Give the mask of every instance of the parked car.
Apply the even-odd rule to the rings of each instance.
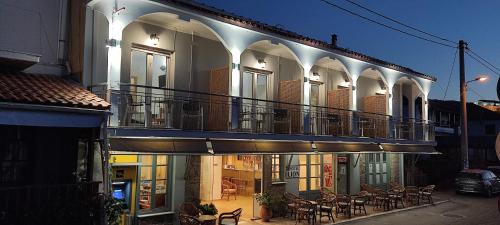
[[[457,193],[478,193],[483,194],[487,196],[492,196],[493,193],[500,193],[500,179],[495,174],[488,170],[472,169],[466,169],[457,174],[457,176],[455,179],[455,189]]]

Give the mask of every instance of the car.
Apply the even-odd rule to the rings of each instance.
[[[466,169],[458,173],[455,179],[455,189],[458,194],[463,193],[476,193],[483,194],[489,197],[496,193],[500,193],[500,179],[492,172],[488,170],[474,169]]]

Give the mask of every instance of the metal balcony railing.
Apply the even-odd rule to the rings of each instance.
[[[115,120],[111,119],[110,127],[129,127],[215,131],[257,133],[321,135],[381,138],[386,139],[433,140],[433,128],[431,123],[425,121],[405,120],[386,115],[334,108],[256,99],[191,91],[135,85],[122,84],[119,90],[107,90],[103,87],[97,86],[92,88],[93,92],[109,101],[115,109],[114,114]]]

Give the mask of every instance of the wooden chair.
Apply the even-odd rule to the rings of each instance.
[[[369,204],[373,204],[375,200],[374,198],[377,191],[376,189],[371,187],[366,184],[361,184],[361,191],[366,191],[366,203]]]
[[[325,194],[324,196],[322,192],[322,196],[323,195],[321,199],[316,200],[318,203],[318,211],[320,219],[320,224],[321,222],[322,217],[327,217],[330,222],[330,220],[334,223],[333,210],[335,207],[335,202],[336,196],[332,194]]]
[[[390,209],[390,200],[387,192],[380,190],[378,190],[375,195],[375,207],[377,208],[381,208],[385,211]]]
[[[415,186],[408,186],[405,188],[406,192],[406,200],[407,202],[412,204],[413,205],[415,204],[415,200],[418,206],[420,203],[420,193],[419,189]]]
[[[298,205],[296,219],[296,224],[302,221],[303,220],[307,220],[309,225],[311,223],[315,225],[316,217],[316,208],[317,206],[308,201],[300,199],[297,199],[295,203]]]
[[[405,189],[401,187],[402,188],[391,190],[389,193],[389,199],[391,204],[393,204],[394,208],[398,209],[398,202],[401,203],[401,204],[404,209],[404,200],[403,202],[404,197],[404,193]]]
[[[432,196],[433,190],[434,192],[435,185],[428,185],[428,186],[421,188],[420,192],[419,190],[420,198],[422,198],[423,200],[427,200],[429,204],[434,204]]]
[[[183,129],[199,130],[203,130],[203,107],[199,101],[187,101],[182,104],[181,121],[181,125]]]
[[[187,202],[183,203],[179,206],[179,213],[183,215],[186,215],[194,217],[198,217],[201,213],[197,207],[194,204]]]
[[[291,133],[291,122],[289,114],[287,109],[283,109],[275,108],[274,111],[273,116],[273,120],[274,126],[276,133],[284,133],[288,134]]]
[[[202,225],[202,224],[196,217],[180,213],[178,217],[179,217],[179,219],[180,225]]]
[[[351,200],[350,196],[345,195],[341,195],[336,197],[336,207],[335,214],[337,218],[338,216],[338,214],[342,214],[345,216],[350,216]]]
[[[289,192],[285,192],[283,195],[283,197],[287,205],[286,206],[287,212],[286,210],[286,215],[290,214],[290,216],[294,216],[295,219],[296,215],[296,214],[298,206],[295,201],[301,198]]]
[[[236,200],[237,192],[238,188],[237,185],[231,182],[226,180],[222,180],[221,198],[224,198],[222,197],[227,196],[228,201],[231,195],[233,195],[235,200]]]
[[[353,212],[355,216],[357,210],[358,211],[361,215],[361,210],[363,210],[366,216],[367,214],[365,206],[367,197],[367,196],[360,192],[357,196],[355,196],[352,202],[353,206]]]
[[[231,212],[222,213],[219,215],[218,224],[219,225],[238,225],[239,219],[241,215],[242,211],[242,208],[239,208]]]

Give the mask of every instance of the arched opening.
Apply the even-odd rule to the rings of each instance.
[[[350,74],[343,63],[337,59],[333,59],[329,57],[323,57],[316,62],[311,69],[309,76],[310,90],[309,97],[310,95],[311,114],[310,112],[312,133],[318,135],[330,135],[343,136],[348,135],[350,127],[349,110],[352,103],[352,82]]]
[[[300,104],[302,100],[303,78],[303,69],[295,54],[285,45],[281,43],[273,43],[268,40],[261,40],[250,45],[241,53],[240,76],[240,94],[243,98],[240,116],[240,122],[239,127],[241,131],[252,132],[300,133],[301,129],[300,122],[300,107],[282,104],[277,106],[268,102],[272,100],[296,104]],[[273,115],[272,118],[265,115]]]
[[[394,84],[392,94],[393,92],[393,116],[396,128],[396,138],[403,139],[408,139],[421,138],[423,130],[421,121],[423,113],[422,97],[423,93],[419,85],[413,80],[407,77],[402,77]]]
[[[372,68],[368,68],[363,70],[357,80],[356,90],[357,94],[357,109],[363,112],[380,114],[384,115],[388,115],[388,99],[389,93],[387,89],[387,83],[384,77],[381,72],[377,69]]]

